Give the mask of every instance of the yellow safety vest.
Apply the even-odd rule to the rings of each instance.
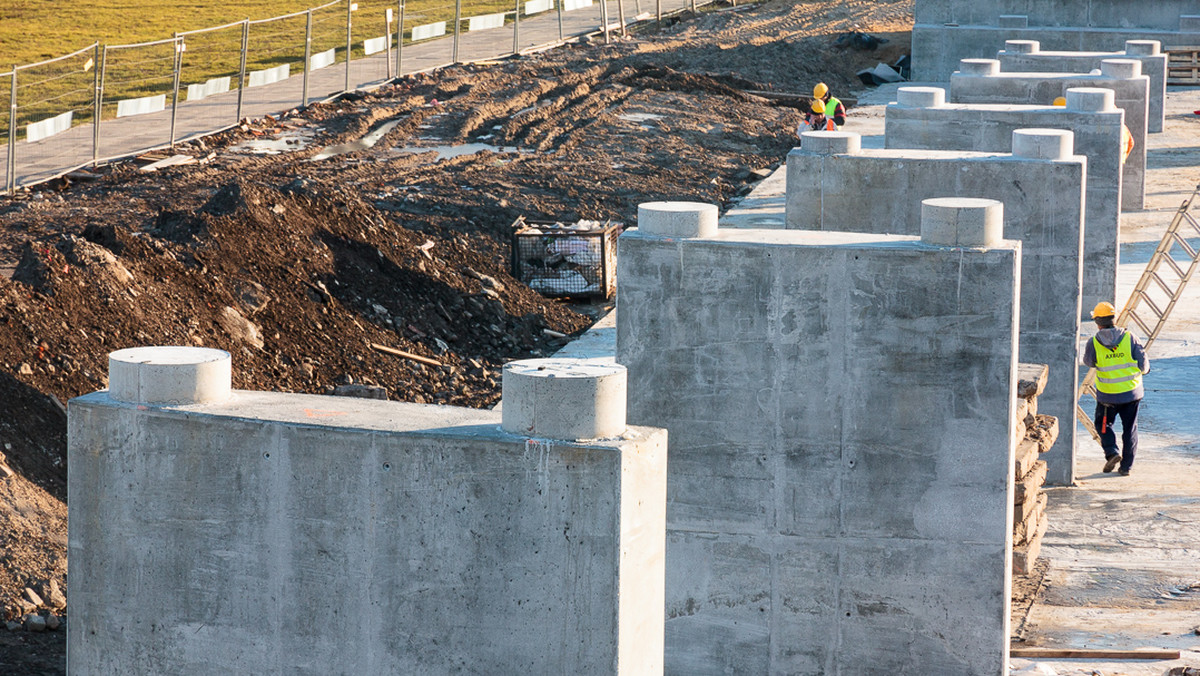
[[[1126,332],[1115,348],[1110,350],[1093,337],[1096,359],[1096,387],[1099,392],[1107,394],[1119,394],[1135,390],[1141,385],[1142,373],[1132,354],[1132,341],[1131,334]]]

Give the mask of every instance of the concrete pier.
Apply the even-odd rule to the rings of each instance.
[[[971,246],[941,246],[910,236],[783,230],[721,229],[713,236],[681,239],[628,230],[620,239],[617,357],[629,370],[630,422],[653,421],[669,429],[667,673],[695,675],[738,673],[907,673],[999,676],[1007,670],[1009,585],[1020,243],[988,239],[985,218],[942,219],[940,242],[953,222],[955,239]]]
[[[548,360],[509,365],[503,388],[520,396],[504,406],[504,426],[544,432],[538,436],[504,431],[499,412],[357,399],[230,390],[228,354],[195,348],[139,348],[114,353],[110,381],[118,388],[73,399],[69,405],[70,617],[68,656],[72,674],[359,673],[363,674],[488,673],[648,674],[662,671],[663,639],[666,432],[625,425],[623,367]],[[595,421],[587,431],[609,439],[583,442],[544,436],[569,419]],[[140,380],[141,397],[119,385]],[[146,397],[148,381],[156,388],[153,402]]]
[[[1049,379],[1041,400],[1042,412],[1060,419],[1060,434],[1053,448],[1042,456],[1049,466],[1048,483],[1068,486],[1074,479],[1075,436],[1074,432],[1084,235],[1084,187],[1087,181],[1087,159],[1074,153],[1072,132],[1054,129],[1021,129],[1012,133],[1012,154],[901,149],[863,150],[845,153],[821,153],[820,136],[848,132],[804,132],[801,146],[788,154],[786,218],[787,228],[901,234],[922,234],[931,217],[922,217],[923,201],[940,196],[985,198],[1003,203],[1003,238],[1022,241],[1020,361],[1049,365]]]
[[[1067,90],[1067,107],[1016,106],[981,104],[945,104],[943,89],[926,87],[902,87],[898,92],[898,102],[889,105],[885,112],[886,146],[890,149],[901,148],[1011,152],[1013,131],[1025,127],[1073,130],[1075,153],[1087,157],[1087,172],[1082,307],[1089,308],[1104,299],[1116,297],[1116,272],[1118,263],[1121,186],[1120,143],[1123,112],[1114,106],[1112,90],[1080,88]]]
[[[1113,59],[1103,60],[1099,75],[1084,75],[1068,73],[999,73],[1000,63],[994,59],[965,59],[950,79],[949,99],[956,103],[1025,104],[1048,105],[1071,88],[1106,88],[1115,91],[1114,105],[1125,111],[1125,123],[1132,134],[1135,145],[1124,166],[1122,197],[1124,210],[1143,209],[1145,192],[1146,144],[1148,110],[1149,78],[1141,74],[1141,64],[1136,61]]]
[[[1134,60],[1141,63],[1141,70],[1149,79],[1148,121],[1147,126],[1149,134],[1163,132],[1167,71],[1167,55],[1162,52],[1160,42],[1153,40],[1127,40],[1123,51],[1103,52],[1043,51],[1036,40],[1010,40],[1005,43],[1005,48],[997,53],[1003,72],[1050,72],[1087,73],[1101,67],[1103,61],[1109,59],[1121,59]]]

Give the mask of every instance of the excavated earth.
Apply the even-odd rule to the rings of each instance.
[[[725,7],[638,30],[608,46],[595,40],[495,63],[458,66],[400,80],[390,86],[268,118],[177,148],[198,162],[149,173],[132,160],[38,187],[0,205],[0,441],[12,478],[0,478],[0,612],[7,621],[31,613],[66,615],[66,401],[106,386],[107,354],[115,349],[156,344],[202,345],[232,352],[236,388],[321,393],[352,384],[379,387],[393,400],[490,408],[499,398],[499,370],[507,360],[550,355],[608,305],[548,300],[510,275],[509,248],[515,219],[635,222],[638,203],[656,200],[695,200],[729,207],[781,162],[794,143],[805,95],[821,79],[840,94],[858,85],[854,72],[908,53],[912,0],[771,1],[760,5]],[[0,672],[48,674],[65,672],[63,631],[36,633],[0,630]],[[872,52],[837,48],[834,41],[848,30],[862,30],[890,41]],[[373,343],[438,361],[435,366],[377,350]],[[357,141],[389,125],[374,147]],[[284,152],[255,154],[265,140]]]

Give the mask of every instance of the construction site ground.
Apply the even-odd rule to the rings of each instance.
[[[545,299],[508,275],[509,225],[517,218],[634,222],[639,202],[677,198],[733,206],[793,147],[802,101],[748,92],[804,93],[819,79],[843,93],[856,83],[854,72],[907,53],[912,1],[828,0],[721,8],[607,45],[593,42],[501,62],[457,67],[407,79],[394,86],[251,124],[180,149],[198,162],[145,174],[132,162],[104,168],[98,177],[58,181],[0,205],[0,263],[12,279],[0,279],[0,440],[15,477],[0,480],[0,606],[10,618],[25,612],[24,589],[66,588],[65,401],[105,386],[108,352],[140,344],[195,344],[228,349],[234,356],[234,387],[321,393],[348,382],[382,386],[390,399],[483,407],[499,400],[499,367],[510,359],[552,354],[609,307],[607,303],[569,304]],[[1042,576],[1014,581],[1014,592],[1033,601],[1014,606],[1015,645],[1181,648],[1185,658],[1172,663],[1048,661],[1061,674],[1148,675],[1200,661],[1200,556],[1200,425],[1195,420],[1200,358],[1200,288],[1190,288],[1155,350],[1142,422],[1142,451],[1131,478],[1093,473],[1085,440],[1079,487],[1051,490],[1051,518]],[[1125,219],[1121,288],[1130,288],[1175,208],[1199,178],[1200,90],[1171,90],[1167,133],[1150,139],[1150,209]],[[7,674],[65,674],[64,631],[38,633],[0,631],[0,670]],[[891,40],[874,53],[835,49],[836,37],[854,27]],[[848,129],[881,134],[883,109],[863,105]],[[375,146],[345,145],[343,154],[312,161],[323,149],[355,141],[395,120]],[[373,349],[372,342],[440,361],[435,367]],[[256,156],[247,144],[273,140],[287,152]],[[863,104],[887,102],[887,90],[864,95]]]

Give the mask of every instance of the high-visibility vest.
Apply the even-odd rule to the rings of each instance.
[[[836,113],[837,107],[843,105],[841,101],[831,95],[825,105],[826,105],[827,115],[832,118]]]
[[[823,130],[830,131],[836,131],[837,129],[836,125],[831,118],[827,117],[824,124]]]
[[[1132,341],[1131,334],[1126,332],[1114,349],[1108,349],[1097,338],[1093,337],[1096,359],[1096,389],[1103,394],[1119,394],[1133,391],[1141,385],[1142,373],[1132,354]]]

